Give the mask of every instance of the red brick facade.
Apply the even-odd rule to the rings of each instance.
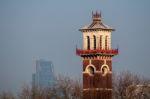
[[[84,59],[83,62],[83,99],[113,99],[111,98],[112,96],[112,80],[111,65],[111,60],[107,60],[107,61],[104,59]],[[91,65],[93,66],[97,69],[96,70],[92,76],[90,75],[86,72],[86,68],[89,68],[87,67]],[[101,69],[103,65],[107,65],[110,69],[109,73],[108,73],[105,75],[103,75],[103,74],[101,70]],[[106,61],[106,64],[104,64],[104,61]]]
[[[83,94],[83,99],[112,99],[112,91],[110,90],[105,90],[101,91],[99,90],[97,91],[91,90],[89,91],[84,91]]]

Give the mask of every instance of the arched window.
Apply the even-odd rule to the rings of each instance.
[[[90,47],[90,39],[88,35],[87,37],[87,48],[89,51]]]
[[[93,36],[94,40],[93,38],[94,42],[94,49],[96,49],[96,36],[95,35]]]
[[[102,36],[100,36],[100,49],[102,49]]]
[[[108,44],[107,39],[109,37],[105,36],[105,49],[107,49],[107,42]]]
[[[105,65],[102,69],[102,72],[105,76],[108,72],[108,69]]]
[[[93,67],[91,66],[90,65],[87,69],[87,70],[89,74],[90,75],[94,75],[95,72]]]

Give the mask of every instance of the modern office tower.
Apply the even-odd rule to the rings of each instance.
[[[51,61],[48,61],[40,59],[41,60],[37,60],[36,63],[36,71],[32,76],[32,85],[33,87],[42,88],[48,88],[53,86],[55,82],[54,71],[53,65]]]

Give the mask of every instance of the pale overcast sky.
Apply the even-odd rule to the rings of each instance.
[[[104,23],[116,29],[112,34],[112,39],[113,47],[119,46],[119,50],[120,52],[118,56],[114,57],[113,62],[113,70],[117,72],[128,70],[133,72],[144,76],[149,77],[150,73],[150,38],[150,0],[0,0],[0,90],[10,90],[15,91],[19,89],[25,83],[29,84],[31,81],[32,75],[35,71],[35,59],[42,59],[51,60],[54,65],[54,69],[56,74],[61,74],[71,76],[69,77],[81,78],[82,74],[82,62],[80,58],[75,54],[75,50],[76,44],[80,47],[82,46],[82,33],[78,29],[85,25],[91,23],[91,17],[92,11],[101,11]]]

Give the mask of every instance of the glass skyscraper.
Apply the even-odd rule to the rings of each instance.
[[[42,88],[48,88],[53,86],[55,82],[54,71],[53,65],[51,61],[48,61],[40,59],[41,60],[36,60],[36,71],[32,76],[32,85],[33,87]]]

